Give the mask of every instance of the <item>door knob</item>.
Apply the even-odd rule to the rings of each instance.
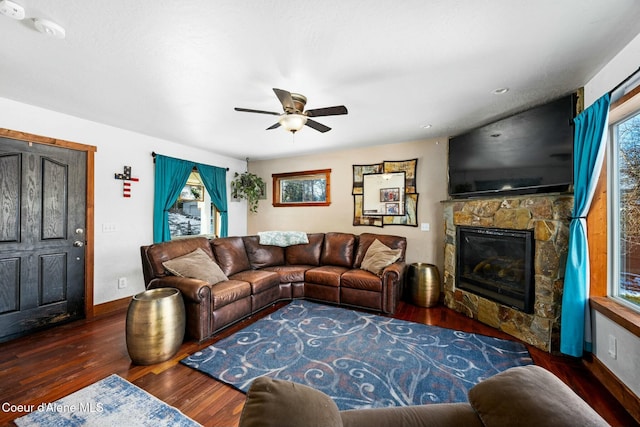
[[[73,246],[76,247],[81,247],[85,244],[81,241],[77,240],[75,242],[74,240]]]

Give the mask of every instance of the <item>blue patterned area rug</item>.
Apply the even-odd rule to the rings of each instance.
[[[295,301],[242,330],[182,360],[182,363],[245,392],[256,377],[265,376],[306,384],[331,396],[341,410],[358,408],[396,406],[446,402],[466,402],[468,389],[480,381],[511,367],[532,364],[532,360],[525,346],[517,342],[394,319],[347,309],[301,301]]]
[[[170,406],[115,374],[67,396],[55,402],[36,405],[33,412],[15,420],[18,427],[54,426],[62,427],[81,426],[111,426],[188,427],[202,426],[189,418],[175,408]]]

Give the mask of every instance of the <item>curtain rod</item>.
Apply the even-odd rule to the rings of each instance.
[[[155,162],[155,158],[157,155],[158,154],[154,151],[152,151],[151,155],[154,159],[154,163]],[[228,166],[226,169],[226,171],[229,171],[230,170]]]
[[[639,71],[640,73],[640,66],[639,68],[622,81],[612,89],[609,92],[610,96],[614,92],[620,88],[638,74]]]

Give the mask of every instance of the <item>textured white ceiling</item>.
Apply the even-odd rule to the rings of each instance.
[[[64,0],[13,0],[26,8],[27,19],[18,22],[0,15],[0,96],[238,158],[264,159],[331,150],[455,135],[507,115],[558,97],[581,87],[640,31],[640,2],[636,0],[231,0]],[[306,127],[292,138],[284,129],[264,130],[275,122],[275,116],[235,112],[234,106],[281,112],[273,87],[307,95],[307,109],[346,104],[350,114],[316,119],[334,129],[324,134]],[[32,18],[48,18],[66,28],[65,40],[48,39],[34,29]],[[505,96],[491,94],[498,87],[511,88]]]

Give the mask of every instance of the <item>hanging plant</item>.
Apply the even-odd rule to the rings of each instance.
[[[190,190],[192,194],[196,200],[199,200],[201,195],[199,188],[191,185]]]
[[[263,179],[253,173],[247,172],[240,174],[236,172],[234,178],[231,182],[231,187],[232,197],[235,199],[246,199],[248,204],[249,211],[253,213],[257,212],[259,198],[262,196],[266,185]]]

